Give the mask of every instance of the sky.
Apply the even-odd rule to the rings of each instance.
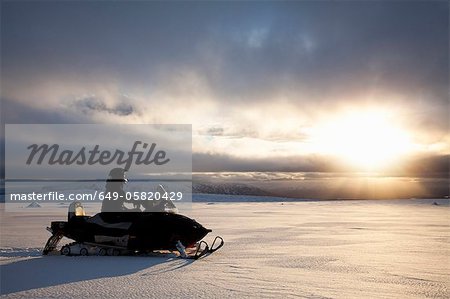
[[[447,176],[450,150],[449,117],[449,1],[330,1],[228,2],[66,1],[62,2],[44,1],[1,1],[1,80],[2,124],[13,123],[192,124],[193,171],[303,171],[307,172],[368,171],[424,176],[440,174]]]

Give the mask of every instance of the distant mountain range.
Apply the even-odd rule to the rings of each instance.
[[[240,183],[220,183],[198,182],[193,182],[192,189],[192,193],[211,194],[236,195],[242,195],[265,196],[273,196],[273,194],[269,192],[263,190],[259,188]]]

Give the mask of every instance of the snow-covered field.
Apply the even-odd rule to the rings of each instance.
[[[34,212],[12,213],[1,211],[1,298],[176,298],[271,297],[288,298],[293,297],[316,298],[450,298],[450,212],[448,199],[441,200],[330,201],[288,202],[196,202],[188,214],[214,232],[205,239],[211,241],[214,235],[221,235],[226,242],[223,248],[212,255],[198,261],[178,259],[171,255],[152,257],[125,256],[113,257],[88,256],[84,257],[41,256],[40,251],[50,234],[44,229],[53,220],[66,220],[67,205],[51,208],[37,208]],[[87,208],[89,214],[96,212]],[[64,238],[61,243],[68,243]]]

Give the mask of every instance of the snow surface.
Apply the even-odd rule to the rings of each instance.
[[[223,202],[223,196],[204,195],[201,202],[195,202],[189,215],[214,232],[205,238],[209,243],[215,235],[221,235],[226,242],[223,248],[206,258],[196,261],[179,259],[170,254],[153,257],[123,256],[115,257],[88,256],[84,257],[41,256],[41,250],[50,234],[44,229],[53,220],[66,220],[67,205],[57,205],[20,213],[1,212],[1,241],[0,252],[1,274],[1,298],[213,298],[237,297],[322,298],[450,298],[450,217],[449,200],[318,201],[282,202],[278,199],[261,202],[246,202],[245,197],[240,197],[240,202]],[[94,207],[87,207],[87,213],[94,214]],[[60,244],[69,243],[64,238]]]

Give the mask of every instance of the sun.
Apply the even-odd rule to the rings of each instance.
[[[344,113],[335,118],[327,121],[313,130],[312,142],[315,146],[317,151],[335,156],[337,159],[341,159],[362,171],[374,171],[381,170],[398,161],[412,150],[412,145],[409,134],[397,124],[391,114],[385,111],[369,110],[361,110]]]

